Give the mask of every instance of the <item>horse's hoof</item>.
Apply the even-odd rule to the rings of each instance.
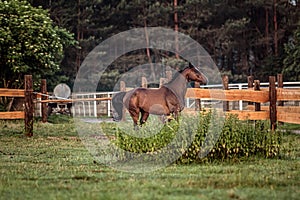
[[[113,118],[113,121],[118,122],[121,120],[118,118]]]
[[[166,121],[169,122],[175,119],[173,116],[167,116]]]

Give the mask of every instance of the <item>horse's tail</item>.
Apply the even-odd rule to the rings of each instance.
[[[126,94],[126,92],[120,92],[113,95],[112,101],[112,105],[114,109],[113,119],[114,121],[118,121],[122,120],[123,116],[123,99]]]

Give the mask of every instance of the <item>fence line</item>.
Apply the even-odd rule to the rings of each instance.
[[[275,82],[275,77],[271,75],[270,79],[269,88],[267,89],[258,87],[258,89],[252,88],[242,90],[238,89],[225,90],[217,89],[212,89],[192,88],[188,88],[186,97],[196,99],[210,99],[224,101],[226,102],[231,101],[243,101],[254,102],[256,105],[248,105],[246,110],[231,110],[226,108],[227,113],[237,115],[239,119],[246,120],[246,119],[253,120],[265,120],[269,119],[271,122],[271,127],[273,130],[276,129],[276,122],[283,122],[300,124],[300,106],[291,106],[285,107],[283,106],[284,102],[291,101],[300,101],[300,88],[281,88],[284,84]],[[267,103],[270,105],[268,107],[264,106],[262,109],[260,103]],[[259,80],[255,82],[259,84]]]
[[[248,78],[248,83],[228,84],[228,76],[223,76],[223,84],[213,85],[206,85],[201,88],[188,88],[186,96],[186,104],[188,108],[194,106],[201,109],[201,107],[205,101],[210,103],[213,101],[220,103],[222,100],[223,104],[223,109],[228,113],[237,115],[240,120],[270,120],[271,124],[271,129],[276,129],[276,124],[278,121],[282,122],[295,123],[300,124],[300,117],[299,106],[294,106],[284,110],[283,104],[287,101],[300,101],[300,82],[283,82],[282,74],[278,74],[276,83],[276,76],[269,76],[269,83],[262,83],[258,80],[254,80],[254,78],[250,76]],[[239,110],[229,110],[229,102],[239,102]],[[261,110],[261,104],[268,104],[268,110]],[[243,105],[245,102],[249,102],[249,108],[243,109]],[[121,83],[120,88],[123,88],[123,91],[127,91],[126,88],[125,83]],[[184,109],[189,111],[190,113],[191,109]],[[195,101],[191,103],[191,99]],[[196,105],[197,102],[199,104],[200,101],[200,105]],[[197,100],[201,99],[201,101]]]
[[[300,124],[300,106],[283,106],[284,102],[293,101],[300,101],[300,82],[275,82],[275,77],[270,77],[270,83],[259,83],[257,80],[250,83],[228,84],[228,90],[216,89],[221,87],[221,85],[205,85],[204,88],[188,88],[186,95],[188,106],[195,105],[195,103],[190,103],[191,99],[197,100],[202,99],[198,102],[209,101],[221,101],[225,102],[224,105],[231,101],[232,102],[238,101],[243,103],[243,101],[254,102],[254,105],[249,104],[245,110],[239,106],[239,110],[230,110],[228,106],[224,106],[228,113],[235,114],[242,120],[248,119],[251,120],[264,120],[269,119],[272,125],[272,129],[276,129],[276,121]],[[73,103],[81,106],[73,106],[73,115],[80,115],[87,116],[98,117],[97,110],[97,102],[106,102],[107,106],[107,115],[111,117],[111,101],[112,95],[117,92],[104,92],[72,94],[72,99],[49,99],[46,87],[46,80],[42,80],[41,93],[33,92],[32,85],[32,75],[25,75],[25,89],[12,89],[0,88],[0,96],[5,97],[20,97],[25,98],[24,111],[0,112],[0,119],[24,119],[25,125],[25,131],[26,135],[31,136],[33,135],[33,127],[34,103],[41,103],[42,115],[42,121],[47,122],[47,104],[52,102],[61,103]],[[35,100],[35,93],[42,100]],[[268,103],[270,106],[261,106],[261,103]],[[261,85],[270,87],[268,88],[260,88]],[[253,83],[258,84],[258,88],[254,87]],[[126,89],[124,82],[121,88]],[[276,79],[282,80],[279,75]],[[197,108],[201,108],[201,106],[194,106]],[[246,84],[248,89],[245,90]],[[85,112],[87,108],[89,112]],[[81,107],[83,112],[81,113]]]
[[[23,97],[25,98],[24,107],[24,111],[0,112],[0,119],[24,119],[25,127],[25,134],[29,137],[33,135],[33,118],[34,114],[33,95],[33,89],[32,76],[30,75],[25,75],[24,78],[24,82],[25,88],[23,89],[11,89],[1,88],[0,91],[0,97]]]
[[[104,101],[106,105],[106,113],[108,117],[111,117],[112,106],[110,100],[113,94],[119,92],[117,91],[115,92],[102,92],[88,93],[72,94],[73,100],[69,99],[56,100],[50,99],[43,102],[50,102],[65,103],[69,102],[71,103],[76,101],[77,106],[72,106],[72,114],[76,116],[77,115],[82,115],[85,117],[98,117],[97,108],[97,101]],[[237,91],[231,91],[232,89],[236,89],[243,90],[247,88],[248,83],[233,83],[229,85],[229,89],[228,93],[234,93]],[[284,82],[284,88],[300,88],[300,82]],[[187,108],[191,108],[196,105],[194,99],[187,96],[186,100],[186,104]],[[208,94],[206,98],[201,98],[201,105],[210,104],[212,103],[212,99]],[[268,93],[264,88],[269,86],[269,83],[259,83],[262,86],[261,90],[264,90],[264,97],[259,97],[267,99]],[[220,84],[216,85],[206,85],[202,88],[212,89],[210,88],[221,88],[224,86]],[[237,98],[239,110],[244,110],[244,105],[245,100],[238,100]],[[126,91],[129,89],[124,86],[123,86]],[[251,91],[248,96],[251,98]],[[103,96],[105,97],[98,97]],[[134,88],[129,88],[132,89]]]

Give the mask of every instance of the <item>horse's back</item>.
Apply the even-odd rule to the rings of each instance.
[[[158,89],[149,88],[151,89],[145,88],[137,88],[127,93],[124,98],[124,103],[127,108],[127,109],[136,110],[142,109],[144,111],[153,114],[163,115],[164,114],[168,114],[171,112],[173,112],[178,105],[178,100],[175,94],[167,88],[166,87],[162,87]]]
[[[149,101],[150,102],[154,102],[158,101],[160,102],[164,100],[167,92],[166,88],[157,88],[159,89],[153,88],[137,88],[132,92],[131,96],[135,96],[139,98],[140,101],[145,100]]]

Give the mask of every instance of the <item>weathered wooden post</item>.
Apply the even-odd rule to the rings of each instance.
[[[166,76],[167,82],[171,81],[172,79],[172,71],[170,70],[166,70]]]
[[[126,85],[124,81],[120,81],[120,90],[121,92],[125,92],[126,90]]]
[[[270,126],[271,130],[275,130],[277,126],[276,124],[277,122],[277,114],[276,103],[277,99],[276,92],[276,88],[275,81],[276,83],[275,76],[269,76],[269,96],[270,104],[269,108],[270,114]]]
[[[167,79],[168,78],[160,78],[159,88],[160,87],[161,87],[168,82]]]
[[[260,81],[258,80],[254,80],[254,89],[255,91],[259,91],[260,89]],[[262,104],[258,103],[253,104],[255,105],[255,111],[261,111],[261,105]]]
[[[223,89],[225,90],[229,90],[229,79],[227,75],[226,75],[222,77],[223,85]],[[223,101],[223,110],[225,111],[229,111],[229,102],[227,101]]]
[[[277,74],[277,78],[278,88],[283,88],[283,75],[281,74]],[[284,102],[282,101],[278,101],[278,106],[284,106]]]
[[[281,74],[277,74],[277,85],[278,83],[277,87],[279,88],[283,88],[283,75]],[[278,101],[277,105],[280,106],[284,106],[284,101]],[[283,123],[284,122],[280,122],[278,123],[282,125]]]
[[[47,86],[46,79],[42,79],[41,82],[41,96],[42,104],[41,102],[42,118],[42,122],[45,123],[47,122],[48,118],[48,112],[47,103],[45,102],[43,102],[43,100],[47,100],[48,99],[47,94]]]
[[[120,81],[120,91],[122,92],[126,92],[126,85],[124,81]],[[122,113],[122,117],[121,121],[125,121],[126,117],[125,119],[126,109],[124,105],[123,108]]]
[[[25,135],[30,137],[33,136],[33,120],[34,114],[33,95],[33,90],[32,75],[26,75],[24,76],[25,82],[25,92],[24,90],[25,96],[25,111],[24,109],[25,115],[25,120],[24,118],[25,126]]]
[[[199,99],[195,99],[195,111],[201,111],[201,100]],[[200,83],[199,82],[195,82],[195,88],[200,88]]]
[[[252,76],[248,76],[247,80],[248,82],[248,89],[252,89],[253,87],[254,81],[254,77]],[[248,105],[253,105],[253,102],[248,102]]]
[[[146,77],[142,77],[141,81],[142,79],[142,88],[147,88],[148,86],[147,80]]]

